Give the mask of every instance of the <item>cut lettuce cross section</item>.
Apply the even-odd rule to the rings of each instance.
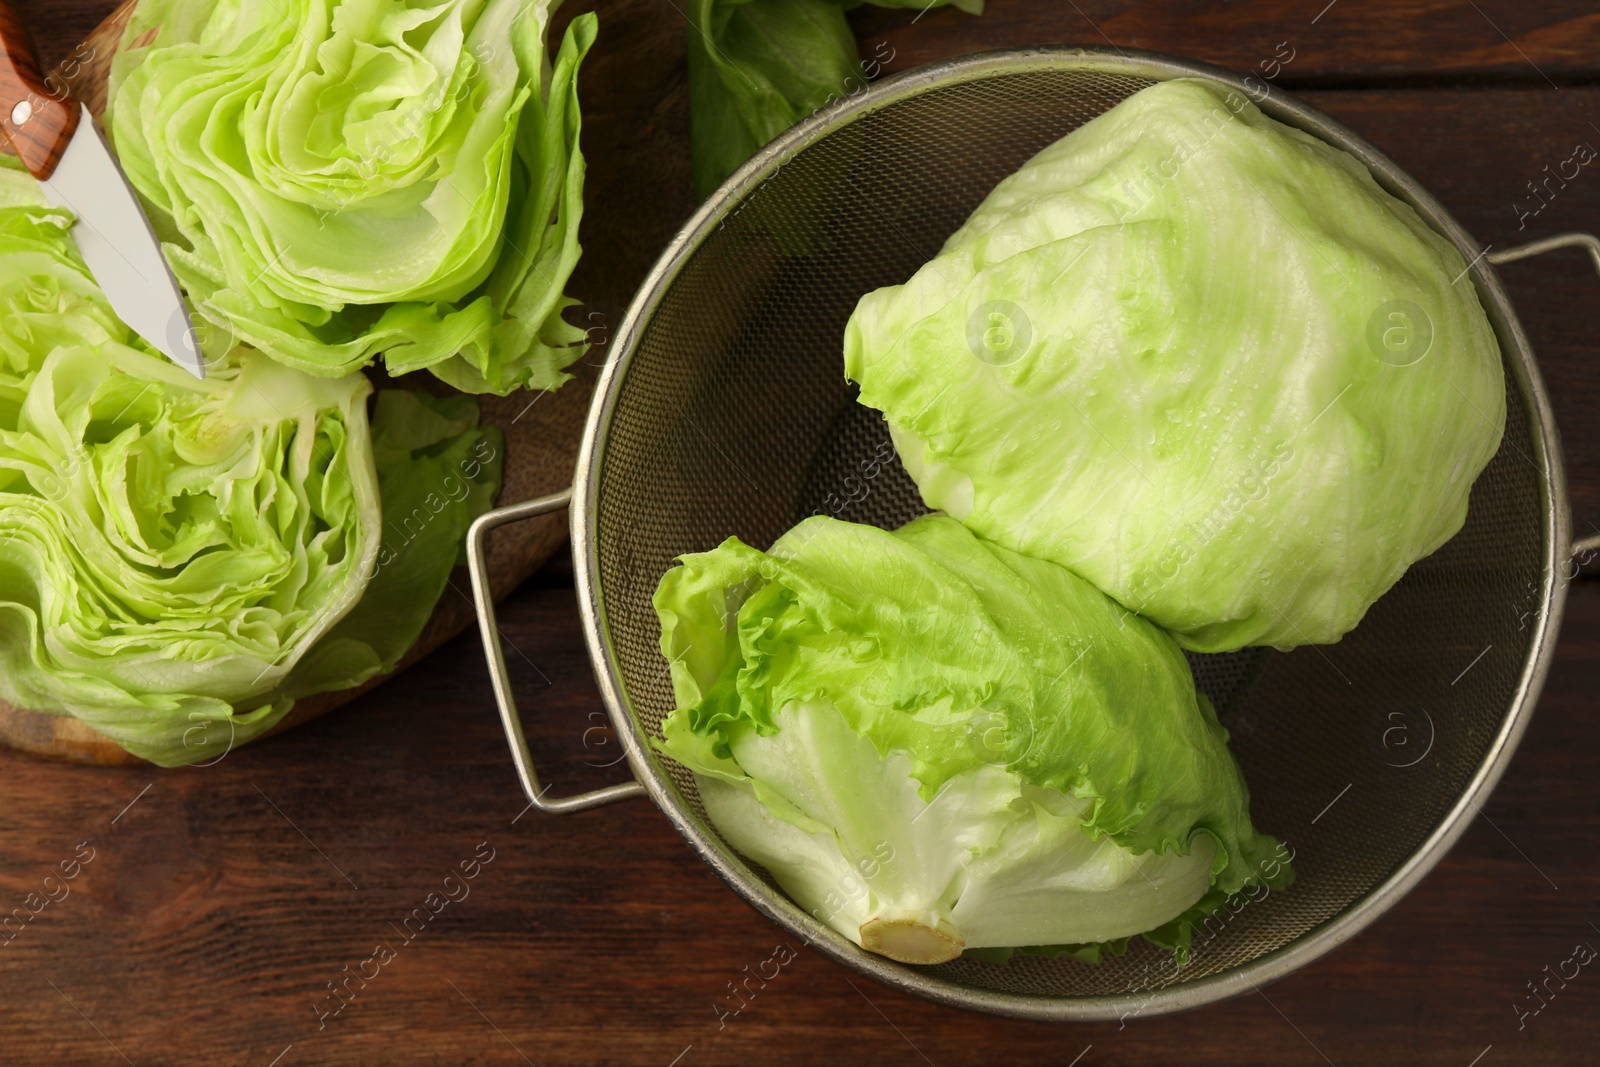
[[[937,963],[970,949],[1087,944],[1118,939],[1173,923],[1210,891],[1233,893],[1257,882],[1277,843],[1250,825],[1246,787],[1209,702],[1197,695],[1183,654],[1169,637],[1065,569],[980,540],[953,519],[935,514],[891,532],[822,517],[808,518],[764,553],[731,538],[712,552],[689,555],[663,578],[655,599],[678,707],[663,723],[663,751],[695,771],[708,816],[735,849],[770,870],[796,903],[863,947],[905,962]]]
[[[571,22],[553,67],[545,50],[552,0],[221,0],[140,0],[112,66],[107,124],[123,167],[144,200],[174,271],[202,317],[275,358],[310,374],[341,376],[381,355],[392,374],[425,368],[460,390],[504,394],[519,388],[554,388],[569,376],[562,370],[582,353],[583,331],[563,321],[564,287],[578,259],[583,174],[575,75],[597,31],[592,12]]]
[[[1500,445],[1506,412],[1500,351],[1460,254],[1346,153],[1268,118],[1240,94],[1188,79],[1150,86],[1045,149],[999,184],[930,262],[905,282],[863,296],[845,330],[845,375],[861,385],[861,401],[887,415],[901,457],[927,502],[1009,548],[1060,563],[1172,632],[1185,647],[1205,652],[1337,642],[1416,560],[1436,550],[1464,524],[1471,485]]]
[[[206,379],[197,380],[146,345],[116,318],[71,244],[69,215],[40,205],[36,184],[24,172],[0,169],[0,699],[23,709],[75,716],[135,754],[162,765],[211,761],[278,724],[299,696],[354,686],[393,667],[420,633],[459,555],[465,527],[493,499],[500,477],[500,432],[478,427],[476,403],[466,396],[442,400],[391,390],[381,394],[370,430],[367,409],[371,386],[359,372],[336,379],[306,375],[244,347],[212,352]],[[409,539],[389,530],[383,519],[392,499],[398,518],[420,512],[426,520]]]

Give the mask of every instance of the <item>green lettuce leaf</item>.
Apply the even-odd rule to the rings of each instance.
[[[492,506],[502,478],[504,441],[499,427],[478,425],[479,411],[470,396],[438,398],[414,391],[393,389],[379,392],[370,427],[382,509],[382,539],[369,582],[360,600],[296,666],[278,695],[297,698],[314,693],[353,687],[393,668],[420,635],[457,565],[465,565],[465,531],[474,518]]]
[[[697,197],[704,199],[757,150],[804,117],[863,88],[868,79],[844,12],[847,5],[837,0],[689,0],[690,28],[687,35],[693,180]],[[934,0],[930,3],[907,0],[871,0],[876,6],[920,9],[951,4],[974,14],[982,13],[982,0]]]
[[[140,0],[112,66],[107,124],[122,164],[145,202],[175,272],[200,314],[227,333],[306,373],[340,377],[382,356],[392,374],[426,368],[459,390],[504,394],[519,388],[555,388],[582,351],[583,331],[563,320],[564,286],[577,261],[584,166],[578,143],[577,69],[597,30],[592,13],[571,22],[553,68],[544,47],[552,0],[221,0]]]
[[[473,514],[487,506],[499,484],[499,431],[479,428],[472,398],[438,401],[395,391],[382,393],[370,432],[366,407],[372,387],[360,373],[333,378],[306,375],[243,346],[208,351],[208,377],[199,382],[132,334],[113,314],[67,235],[71,216],[42,206],[31,177],[6,168],[0,178],[0,700],[30,710],[75,716],[139,756],[166,766],[211,760],[273,727],[301,695],[355,685],[394,665],[432,612]],[[416,513],[426,517],[414,534],[404,524]],[[391,535],[386,514],[403,529]]]
[[[803,522],[764,553],[731,538],[714,551],[688,556],[663,578],[655,600],[678,707],[663,724],[664,751],[696,772],[707,813],[732,846],[770,870],[798,903],[848,938],[906,962],[938,962],[966,949],[1105,942],[1154,929],[1178,918],[1212,888],[1230,894],[1257,882],[1276,843],[1250,826],[1247,790],[1210,704],[1197,695],[1183,654],[1168,636],[1062,567],[983,542],[947,516],[928,516],[893,533],[818,516]]]
[[[1464,523],[1471,485],[1499,446],[1505,418],[1504,376],[1496,340],[1458,252],[1344,152],[1268,118],[1239,94],[1181,79],[1147,88],[1048,147],[999,184],[936,256],[907,282],[863,296],[845,332],[845,374],[861,386],[861,402],[885,412],[900,454],[930,507],[943,509],[986,538],[1068,567],[1200,652],[1336,642],[1413,563],[1445,543]]]

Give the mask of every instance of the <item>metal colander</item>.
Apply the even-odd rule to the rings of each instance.
[[[1543,681],[1566,590],[1570,526],[1555,428],[1527,340],[1488,259],[1496,262],[1594,238],[1576,234],[1488,258],[1429,195],[1360,138],[1291,98],[1213,68],[1150,54],[1047,48],[975,56],[930,66],[884,82],[794,128],[765,149],[704,205],[659,261],[636,299],[593,400],[572,492],[487,513],[469,535],[481,624],[513,755],[532,803],[562,813],[648,793],[703,858],[761,913],[844,965],[893,986],[954,1006],[1042,1019],[1090,1019],[1191,1008],[1272,980],[1324,953],[1375,919],[1442,857],[1504,769]],[[997,183],[1036,152],[1143,87],[1170,77],[1202,77],[1251,96],[1267,114],[1349,151],[1460,249],[1501,343],[1509,402],[1504,444],[1473,489],[1467,526],[1439,552],[1416,565],[1337,646],[1190,657],[1198,684],[1218,705],[1251,791],[1254,823],[1295,850],[1296,884],[1222,913],[1199,933],[1187,968],[1137,938],[1124,956],[1097,964],[1022,955],[1002,965],[963,959],[933,967],[905,966],[861,950],[793,905],[767,874],[732,852],[705,818],[691,774],[649,747],[674,703],[650,597],[678,554],[711,549],[731,534],[761,548],[815,511],[891,529],[927,510],[891,451],[882,417],[858,404],[842,375],[842,330],[860,295],[904,280],[925,263]],[[637,781],[559,801],[544,796],[531,763],[499,650],[482,549],[492,527],[570,504],[578,592],[600,689]]]

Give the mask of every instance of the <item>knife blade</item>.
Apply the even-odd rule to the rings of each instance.
[[[31,40],[7,0],[0,0],[0,131],[37,180],[48,203],[75,214],[71,235],[113,310],[138,335],[196,377],[205,378],[205,364],[187,306],[139,200],[113,156],[87,108],[71,98],[64,87],[52,87],[40,76]]]
[[[73,211],[77,221],[69,232],[116,314],[143,338],[200,379],[204,377],[204,360],[196,344],[193,324],[179,288],[144,211],[85,107],[77,128],[53,174],[41,183],[45,198],[55,206]]]

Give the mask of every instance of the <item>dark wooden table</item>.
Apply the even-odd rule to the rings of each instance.
[[[713,1005],[743,968],[767,959],[782,937],[692,856],[654,808],[642,801],[566,818],[526,815],[494,714],[476,637],[463,637],[413,671],[337,714],[199,769],[81,769],[0,753],[0,911],[22,903],[60,863],[79,857],[80,873],[0,954],[0,1062],[68,1064],[682,1064],[1271,1064],[1567,1065],[1600,1061],[1600,975],[1586,969],[1521,1029],[1512,1005],[1581,941],[1600,946],[1600,794],[1595,789],[1600,582],[1575,584],[1553,674],[1511,771],[1458,846],[1415,892],[1355,941],[1266,991],[1185,1015],[1102,1025],[1048,1026],[963,1014],[892,993],[804,950],[739,1016],[720,1027]],[[1255,72],[1293,50],[1274,80],[1363,133],[1429,187],[1482,242],[1498,245],[1562,229],[1600,230],[1600,173],[1587,166],[1519,233],[1519,211],[1535,207],[1527,185],[1586,143],[1600,147],[1600,6],[1593,0],[1451,0],[1137,4],[1095,0],[992,0],[989,14],[857,11],[864,52],[893,53],[890,70],[985,47],[1041,42],[1106,43],[1171,51]],[[603,2],[601,38],[584,76],[585,145],[594,182],[577,291],[611,317],[689,207],[678,0]],[[580,636],[569,567],[558,560],[517,592],[501,615],[534,746],[557,793],[621,779]],[[1600,367],[1595,355],[1600,283],[1577,254],[1560,254],[1503,271],[1540,355],[1563,431],[1578,528],[1600,529]],[[111,7],[110,0],[18,0],[49,61],[62,57]],[[476,859],[477,876],[408,943],[395,935],[399,922]],[[329,985],[362,968],[380,940],[400,947],[340,1015],[327,1018]]]

